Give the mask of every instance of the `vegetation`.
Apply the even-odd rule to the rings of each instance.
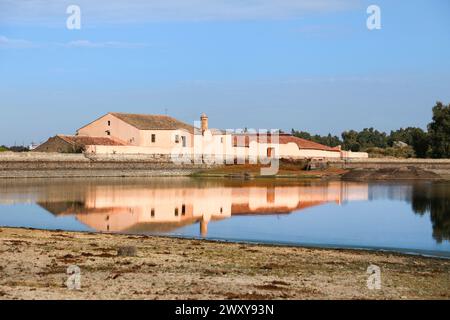
[[[1,147],[0,145],[0,152],[2,152],[9,151],[9,150],[6,146],[2,145]]]
[[[433,107],[433,118],[432,122],[428,126],[428,133],[430,141],[430,155],[434,158],[450,158],[450,104],[446,106],[439,102]]]
[[[450,190],[446,184],[433,184],[429,189],[423,185],[419,184],[413,186],[411,202],[414,212],[420,215],[430,214],[433,230],[433,238],[440,243],[446,240],[450,240]]]
[[[11,146],[13,147],[9,147],[9,151],[18,152],[28,152],[29,150],[29,148],[24,146]]]
[[[450,105],[445,105],[438,101],[432,110],[433,112],[432,122],[428,126],[428,131],[415,127],[401,128],[388,134],[377,130],[373,128],[365,128],[360,132],[353,130],[345,131],[341,134],[341,138],[329,134],[325,136],[316,135],[312,135],[308,132],[292,130],[292,135],[333,147],[340,145],[346,150],[368,152],[371,157],[395,157],[408,158],[412,157],[425,158],[429,157],[436,158],[450,158]]]

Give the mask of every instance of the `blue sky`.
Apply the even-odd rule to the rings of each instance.
[[[83,125],[109,111],[168,114],[188,122],[196,121],[201,112],[207,112],[212,127],[233,128],[297,129],[323,134],[372,126],[385,131],[407,126],[425,127],[431,118],[431,108],[437,100],[450,103],[450,4],[448,0],[373,1],[357,0],[240,0],[117,0],[113,1],[61,0],[0,0],[0,105],[1,111],[0,144],[40,142],[57,133],[70,134]],[[82,13],[80,30],[67,30],[66,25],[66,8],[70,3],[79,5]],[[381,30],[370,31],[366,28],[367,8],[371,3],[381,7]]]

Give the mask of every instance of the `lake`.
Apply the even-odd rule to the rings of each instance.
[[[0,179],[0,225],[4,226],[151,235],[161,235],[234,241],[326,247],[380,249],[445,257],[450,257],[450,182],[395,182],[294,181],[290,180],[259,179],[250,181],[218,179],[172,178],[80,178],[76,179]]]

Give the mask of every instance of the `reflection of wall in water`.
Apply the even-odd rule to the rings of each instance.
[[[238,214],[274,214],[289,213],[296,210],[331,202],[339,203],[355,200],[366,200],[368,196],[367,184],[335,182],[324,184],[306,186],[244,187],[200,188],[136,189],[123,189],[112,187],[99,187],[92,190],[86,197],[85,210],[77,213],[77,219],[87,225],[97,230],[106,231],[165,231],[200,221],[202,234],[207,234],[207,223],[211,220],[223,219]]]
[[[19,203],[33,201],[55,215],[75,215],[78,220],[96,230],[116,232],[163,232],[201,221],[202,234],[206,234],[209,221],[227,218],[233,215],[256,214],[286,214],[314,206],[329,203],[343,203],[347,201],[367,200],[369,195],[367,183],[335,182],[313,182],[301,185],[294,185],[275,183],[247,182],[243,183],[220,181],[196,182],[190,179],[164,180],[153,179],[147,180],[108,179],[104,180],[55,180],[50,183],[46,179],[9,183],[0,188],[0,201]]]

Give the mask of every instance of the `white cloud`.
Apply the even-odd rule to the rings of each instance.
[[[37,47],[35,46],[37,45],[30,41],[19,39],[14,39],[3,36],[0,35],[0,48],[30,48]]]
[[[100,23],[134,23],[158,21],[170,21],[249,20],[297,18],[307,14],[333,12],[352,9],[360,4],[362,0],[94,0],[0,0],[0,22],[12,24],[17,23],[64,25],[67,17],[66,9],[69,4],[77,4],[81,9],[83,26],[96,25]]]

